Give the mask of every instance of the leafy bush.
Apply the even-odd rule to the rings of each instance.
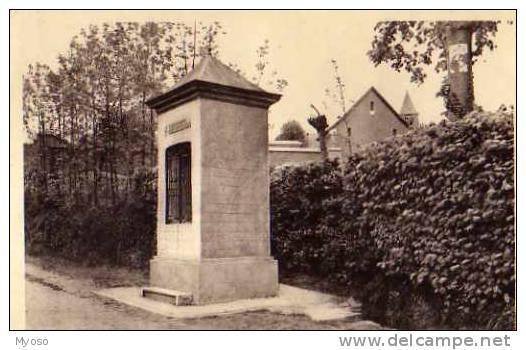
[[[411,317],[418,319],[416,304],[437,314],[429,322],[437,327],[508,329],[513,328],[515,291],[514,233],[513,120],[508,116],[488,114],[473,114],[460,121],[440,123],[373,145],[349,158],[342,180],[338,169],[321,165],[275,174],[271,187],[272,231],[278,255],[286,268],[300,266],[303,270],[324,275],[338,283],[360,285],[359,291],[364,297],[364,310],[373,316],[396,327],[415,327]],[[406,319],[396,319],[396,315],[409,315]]]
[[[284,267],[300,269],[309,269],[322,263],[321,259],[327,254],[318,250],[326,248],[325,236],[311,229],[317,227],[320,221],[331,217],[333,212],[326,201],[342,192],[342,180],[337,160],[322,165],[315,163],[299,166],[285,166],[272,171],[270,190],[272,199],[271,222],[273,235],[272,239],[273,253]]]
[[[145,266],[153,254],[155,248],[156,192],[144,189],[152,188],[151,184],[155,179],[152,173],[136,175],[133,191],[126,197],[113,204],[106,202],[96,206],[81,200],[75,200],[75,196],[69,196],[54,192],[41,193],[42,189],[35,191],[25,191],[25,230],[26,248],[29,254],[38,255],[54,255],[90,265],[95,265],[103,263],[139,267]]]

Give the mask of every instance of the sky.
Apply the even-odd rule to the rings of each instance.
[[[495,39],[498,46],[495,51],[485,53],[483,57],[474,67],[475,102],[487,110],[495,110],[502,104],[515,104],[516,70],[516,33],[515,24],[507,24],[506,20],[515,20],[513,11],[370,11],[146,11],[128,11],[15,11],[11,13],[11,90],[21,89],[21,78],[28,64],[39,62],[56,67],[57,56],[66,51],[72,37],[91,24],[113,23],[119,21],[185,21],[191,25],[195,20],[205,22],[220,21],[227,34],[219,39],[220,51],[219,57],[222,61],[235,63],[251,77],[257,59],[256,50],[267,38],[270,43],[270,70],[276,70],[279,76],[286,79],[289,84],[283,92],[282,99],[271,108],[269,118],[271,137],[275,137],[283,123],[289,120],[298,120],[308,132],[314,132],[305,120],[314,112],[309,106],[314,103],[333,123],[341,112],[337,104],[325,94],[326,87],[334,90],[335,82],[330,59],[337,60],[341,76],[346,86],[346,97],[347,101],[356,100],[370,87],[374,86],[396,110],[400,109],[406,90],[410,95],[423,123],[440,121],[444,101],[435,97],[443,77],[431,69],[427,69],[428,77],[423,85],[411,84],[408,73],[398,73],[384,65],[376,67],[370,62],[366,54],[374,36],[373,26],[380,20],[409,19],[423,20],[442,19],[503,20]]]

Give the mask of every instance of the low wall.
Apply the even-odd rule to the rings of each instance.
[[[269,163],[271,167],[280,166],[278,165],[295,164],[317,161],[321,160],[321,151],[317,148],[308,148],[286,147],[275,147],[271,146],[269,149]],[[329,148],[329,158],[340,158],[341,154],[341,148]]]

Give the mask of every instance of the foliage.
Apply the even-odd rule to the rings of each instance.
[[[371,61],[377,66],[383,63],[387,64],[393,69],[399,72],[403,70],[411,74],[411,82],[423,83],[426,77],[423,67],[431,65],[435,59],[434,70],[438,73],[447,70],[447,50],[445,42],[446,28],[449,22],[439,21],[383,21],[377,23],[374,29],[375,33],[371,49],[367,53]],[[472,64],[479,58],[488,48],[491,52],[497,46],[493,40],[499,23],[495,21],[471,21],[473,36]]]
[[[412,328],[423,312],[435,318],[426,321],[436,327],[498,329],[513,329],[515,290],[514,233],[513,120],[511,115],[473,113],[465,119],[454,122],[442,122],[372,146],[350,157],[342,179],[338,168],[311,165],[274,175],[271,187],[272,231],[278,256],[285,262],[282,266],[322,274],[339,283],[360,285],[358,292],[364,297],[364,310],[373,317],[399,328]],[[318,192],[309,197],[315,183]],[[338,191],[343,182],[344,191]]]
[[[195,29],[181,22],[149,22],[142,24],[134,22],[117,23],[113,25],[90,26],[72,39],[67,53],[58,55],[58,68],[54,70],[42,64],[30,65],[27,73],[24,77],[24,123],[30,137],[36,139],[37,134],[54,136],[69,143],[68,157],[61,165],[66,172],[64,184],[68,192],[76,196],[86,196],[85,200],[98,204],[101,194],[101,182],[109,181],[112,204],[118,200],[118,176],[131,178],[135,173],[155,166],[156,158],[154,134],[157,125],[153,114],[145,105],[146,100],[164,90],[172,83],[188,73],[194,60],[205,52],[218,53],[217,36],[223,34],[220,23],[200,24]],[[49,149],[43,144],[38,155],[43,159],[41,165],[43,172],[54,172],[44,160]],[[197,49],[193,44],[194,35],[200,35]],[[80,189],[89,185],[91,191],[87,193]]]
[[[324,240],[319,239],[323,237],[311,229],[317,227],[320,222],[326,218],[330,218],[333,212],[327,201],[341,193],[342,189],[342,179],[338,172],[339,164],[336,160],[326,162],[322,167],[317,162],[304,166],[290,166],[280,167],[273,171],[270,184],[271,202],[271,212],[272,242],[274,250],[274,254],[280,262],[280,266],[288,269],[307,270],[317,265],[326,254],[322,254],[316,250],[324,249]]]
[[[91,256],[117,263],[126,263],[125,255],[133,251],[145,262],[150,255],[154,233],[154,223],[156,183],[151,178],[156,165],[155,131],[157,127],[156,115],[145,106],[147,99],[160,93],[185,76],[203,55],[219,56],[220,52],[219,38],[226,34],[220,22],[187,24],[183,22],[118,22],[114,24],[91,25],[72,38],[68,51],[59,55],[56,69],[37,63],[29,66],[23,81],[23,121],[27,132],[33,143],[25,146],[24,173],[25,186],[26,236],[29,252],[57,253],[73,259],[85,259]]]
[[[277,91],[281,92],[288,84],[288,80],[278,77],[278,72],[274,69],[268,73],[270,65],[269,57],[270,53],[270,43],[268,39],[265,39],[263,44],[259,46],[256,52],[258,58],[255,67],[256,74],[252,77],[252,81],[257,85],[262,85],[263,83],[267,83],[264,85],[275,87]],[[263,80],[265,76],[267,80]]]
[[[295,120],[290,120],[282,125],[280,133],[276,138],[276,140],[292,140],[299,141],[303,143],[305,142],[305,132],[302,126]]]
[[[151,190],[155,181],[154,173],[144,173],[136,176],[132,190],[127,198],[119,200],[116,204],[107,203],[96,206],[82,201],[75,201],[74,198],[55,193],[44,193],[26,188],[25,199],[25,231],[26,251],[33,255],[59,256],[88,265],[106,264],[125,265],[133,267],[144,267],[153,255],[155,247],[156,192]]]
[[[147,99],[160,93],[187,74],[202,55],[220,55],[219,38],[226,34],[220,22],[205,23],[197,22],[192,26],[179,22],[118,22],[113,25],[89,26],[72,39],[68,52],[58,55],[58,68],[54,69],[42,64],[30,65],[24,78],[23,93],[23,120],[30,138],[37,139],[37,134],[55,136],[69,143],[68,159],[62,165],[69,180],[64,182],[68,192],[79,196],[86,195],[79,188],[90,186],[89,199],[97,204],[101,195],[101,182],[109,181],[113,204],[118,198],[117,182],[119,176],[131,178],[136,171],[153,168],[156,163],[156,152],[154,132],[156,128],[156,118],[146,105]],[[53,172],[45,161],[47,148],[44,144],[40,149],[41,166],[45,172]],[[258,72],[263,75],[268,64],[266,50],[258,56],[267,62]],[[273,71],[272,75],[277,85],[283,87],[285,83],[276,81],[277,72]]]
[[[42,64],[31,65],[24,79],[24,121],[28,134],[35,140],[25,148],[25,227],[26,249],[29,254],[57,255],[88,264],[107,263],[143,266],[153,254],[155,234],[155,183],[152,171],[156,158],[154,138],[155,120],[145,104],[146,99],[164,89],[169,81],[182,75],[188,68],[187,46],[177,48],[176,41],[181,44],[188,35],[188,28],[181,24],[167,23],[117,23],[113,25],[91,26],[72,39],[68,52],[59,56],[56,71]]]
[[[467,54],[468,65],[471,67],[483,53],[488,50],[492,51],[496,46],[493,40],[498,28],[499,21],[438,21],[434,22],[418,21],[382,21],[375,26],[375,35],[372,45],[372,49],[368,51],[369,59],[377,66],[384,62],[398,72],[403,70],[409,73],[411,77],[411,81],[420,84],[424,82],[426,75],[424,68],[430,65],[435,61],[434,69],[438,74],[448,69],[448,53],[447,38],[455,27],[463,26],[469,31],[471,47]],[[460,118],[473,110],[474,90],[472,70],[468,69],[471,75],[467,81],[466,92],[452,90],[449,81],[449,77],[443,80],[438,96],[443,97],[446,110],[446,115],[450,118]]]

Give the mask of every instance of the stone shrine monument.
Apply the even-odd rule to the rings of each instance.
[[[276,296],[278,289],[278,265],[270,253],[268,142],[268,107],[280,99],[280,95],[267,92],[248,81],[215,58],[206,55],[195,68],[169,91],[146,102],[158,116],[157,140],[158,160],[157,254],[150,262],[150,287],[142,289],[144,296],[167,301],[180,305],[213,303],[248,298]]]

